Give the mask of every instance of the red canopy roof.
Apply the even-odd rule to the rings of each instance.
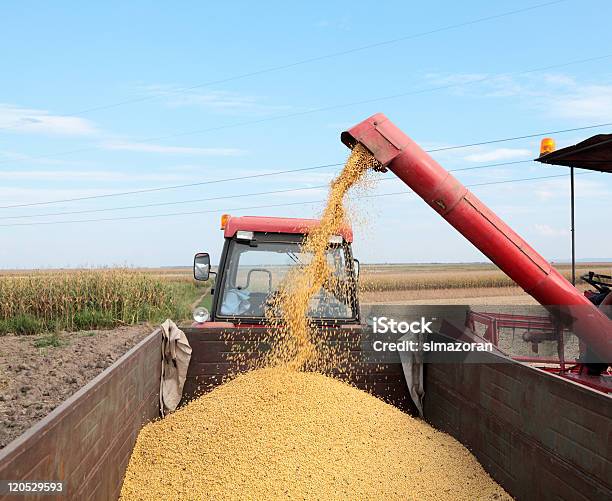
[[[240,217],[230,217],[225,227],[224,234],[226,238],[233,237],[237,231],[248,231],[273,233],[307,234],[313,228],[319,225],[320,221],[316,219],[285,218],[273,217],[249,216],[242,216]],[[353,242],[353,235],[351,227],[345,226],[338,233],[348,242]]]

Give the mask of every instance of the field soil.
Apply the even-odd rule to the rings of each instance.
[[[486,306],[491,305],[533,305],[538,304],[533,298],[518,287],[479,287],[473,288],[438,289],[424,290],[398,290],[362,292],[360,296],[361,305],[372,304],[439,305],[449,304],[454,305]]]
[[[7,335],[0,338],[0,449],[50,412],[125,353],[154,329],[148,325],[138,325],[108,330],[96,330],[67,333],[60,333],[55,338],[48,335],[22,336]]]

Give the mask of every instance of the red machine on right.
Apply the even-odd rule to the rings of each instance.
[[[557,354],[548,358],[522,353],[505,352],[518,361],[538,363],[544,369],[604,393],[612,393],[612,376],[609,372],[612,361],[612,322],[610,313],[612,309],[612,277],[591,272],[581,278],[595,289],[582,293],[470,191],[398,128],[384,114],[378,113],[342,133],[341,140],[350,148],[361,142],[381,164],[380,170],[393,172],[441,216],[547,310],[539,315],[500,312],[470,311],[466,325],[473,331],[503,349],[503,332],[521,330],[522,334],[521,344],[530,346],[537,353],[540,344],[546,341],[557,341]],[[572,220],[572,238],[574,233],[573,215],[574,167],[612,173],[612,135],[598,135],[573,146],[555,151],[552,140],[548,138],[543,141],[544,150],[537,160],[547,164],[571,166]],[[575,343],[574,357],[566,358],[566,344],[569,335]],[[575,260],[572,246],[572,281],[575,282]]]

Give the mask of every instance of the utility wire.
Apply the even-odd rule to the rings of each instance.
[[[285,207],[303,205],[319,204],[325,202],[325,200],[314,200],[312,201],[283,203],[231,208],[227,209],[214,209],[199,211],[179,212],[148,215],[92,219],[69,220],[46,222],[20,223],[0,224],[0,227],[31,226],[42,226],[58,224],[87,223],[117,221],[148,219],[200,214],[268,208]],[[498,181],[470,184],[465,187],[477,187],[512,183],[557,178],[566,178],[566,174],[554,175]],[[370,198],[378,198],[380,197],[413,194],[415,193],[411,191],[404,191],[400,192],[395,192],[371,195],[356,196],[355,199]],[[595,174],[595,172],[580,172],[575,175],[582,175]]]
[[[202,83],[186,87],[180,87],[170,91],[176,94],[187,93],[200,88],[207,87],[279,71],[320,61],[334,58],[414,39],[420,38],[439,33],[490,21],[561,3],[568,0],[555,0],[522,8],[444,26],[421,32],[411,34],[370,44],[359,46],[344,50],[307,58],[285,64],[262,69]],[[93,112],[110,109],[130,104],[161,99],[161,96],[143,96],[136,98],[128,99],[116,102],[83,109],[67,114],[71,116],[79,116],[89,114]],[[27,126],[28,123],[0,128],[0,130],[14,129]]]
[[[612,126],[612,122],[580,127],[556,130],[543,133],[535,133],[507,138],[478,142],[464,145],[444,147],[428,150],[429,153],[444,151],[459,149],[492,144],[503,142],[525,139],[539,137],[543,135],[551,135],[586,130],[595,128]]]
[[[4,209],[54,204],[58,203],[79,201],[130,195],[185,188],[190,187],[251,179],[278,175],[290,173],[300,172],[339,166],[344,165],[343,163],[337,163],[287,170],[242,176],[213,180],[177,185],[162,187],[136,190],[130,191],[80,197],[22,204],[17,204],[5,206],[0,206],[0,209]]]
[[[426,87],[405,92],[357,101],[333,105],[260,118],[202,129],[179,132],[167,135],[146,138],[132,141],[138,144],[143,144],[162,141],[175,138],[203,134],[210,132],[251,125],[308,115],[316,113],[341,109],[359,105],[370,104],[420,94],[460,87],[493,80],[502,76],[513,76],[548,70],[612,57],[612,53],[598,56],[540,67],[521,71],[488,76],[464,82],[456,82],[430,87]],[[28,159],[17,160],[17,162],[24,162],[35,159],[45,159],[104,149],[104,145],[100,145],[35,156]],[[5,164],[15,162],[15,160],[3,160],[0,164]]]
[[[207,128],[181,132],[160,136],[147,138],[135,141],[144,143],[162,141],[176,138],[196,135],[233,128],[298,117],[323,112],[336,110],[350,107],[387,101],[404,97],[460,87],[494,80],[500,77],[504,77],[520,75],[549,70],[592,61],[610,58],[612,54],[599,56],[551,65],[515,72],[511,72],[488,76],[463,82],[456,82],[435,86],[425,87],[404,92],[372,98],[294,112],[266,117]]]
[[[177,189],[202,185],[226,182],[295,172],[312,170],[343,165],[343,163],[335,163],[318,166],[260,174],[208,181],[163,187],[112,193],[100,195],[93,195],[85,197],[80,197],[68,199],[64,199],[0,206],[0,209],[6,209],[46,205],[60,203],[121,196],[143,193]],[[499,143],[529,138],[586,130],[603,127],[612,126],[612,122],[585,126],[552,131],[544,131],[520,136],[516,136],[465,144],[426,150],[424,151],[431,153],[442,151],[461,149],[475,146]]]
[[[19,219],[68,215],[105,212],[114,211],[177,205],[238,198],[278,194],[328,188],[329,184],[315,186],[275,190],[251,193],[220,196],[205,198],[144,204],[127,206],[80,210],[56,212],[21,215],[0,217],[0,220],[15,219]],[[491,164],[474,166],[448,170],[451,172],[463,171],[488,168],[532,162],[534,160],[524,160]],[[373,180],[379,182],[389,180],[397,180],[397,176],[387,176]]]
[[[327,188],[330,185],[320,185],[316,186],[276,190],[242,194],[221,196],[205,198],[156,203],[117,207],[70,211],[26,215],[8,216],[0,217],[0,220],[30,218],[81,214],[136,209],[185,204],[229,199],[247,197],[278,194]]]

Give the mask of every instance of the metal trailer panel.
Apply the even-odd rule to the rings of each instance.
[[[158,328],[108,368],[35,425],[0,451],[0,479],[23,481],[64,481],[64,492],[62,496],[40,496],[28,495],[26,499],[65,499],[106,501],[118,498],[124,475],[138,432],[144,424],[159,416],[159,386],[161,370],[161,336]],[[23,500],[23,496],[0,496],[0,500],[18,499]]]
[[[424,411],[426,420],[435,427],[457,438],[475,455],[488,473],[518,500],[571,500],[612,499],[612,398],[541,370],[516,362],[512,363],[470,364],[431,364],[426,366]]]
[[[261,328],[228,330],[227,328],[183,328],[192,348],[192,356],[183,393],[183,403],[211,390],[237,374],[240,370],[244,370],[249,362],[257,362],[270,347],[266,341],[267,331]],[[398,355],[396,364],[371,364],[362,362],[361,330],[339,328],[319,333],[320,341],[324,339],[327,344],[334,343],[342,345],[350,352],[350,359],[343,371],[331,370],[329,374],[351,383],[357,387],[367,391],[409,413],[417,413],[416,409],[410,398]],[[235,361],[239,353],[242,364]]]

